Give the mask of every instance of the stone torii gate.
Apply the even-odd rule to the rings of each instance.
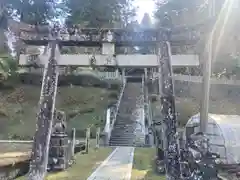
[[[174,180],[180,178],[180,164],[178,160],[179,152],[177,141],[175,137],[177,125],[176,124],[175,107],[172,74],[172,66],[194,66],[199,65],[198,55],[171,55],[170,40],[172,46],[179,46],[185,44],[190,44],[185,39],[177,40],[170,39],[169,30],[165,28],[140,30],[138,32],[127,29],[81,29],[81,33],[85,34],[84,39],[78,34],[74,33],[75,39],[70,39],[69,34],[56,27],[51,30],[44,31],[43,35],[46,38],[39,38],[39,31],[27,36],[22,36],[23,42],[29,45],[42,46],[47,46],[48,48],[44,54],[36,56],[28,54],[20,54],[19,63],[20,66],[30,66],[36,64],[43,66],[44,68],[43,80],[39,106],[39,113],[37,117],[37,128],[34,140],[34,144],[32,158],[29,175],[29,180],[35,180],[44,179],[47,167],[49,145],[55,107],[55,102],[58,78],[58,67],[63,66],[93,66],[119,68],[156,68],[159,76],[159,91],[161,98],[162,110],[164,129],[164,145],[165,157],[168,162],[166,166],[167,175]],[[97,47],[101,48],[101,54],[60,54],[61,46],[74,46]],[[155,52],[151,54],[115,54],[115,47],[134,47],[136,46],[150,46]]]

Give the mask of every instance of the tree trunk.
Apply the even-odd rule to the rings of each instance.
[[[1,28],[0,29],[0,53],[4,53],[7,52],[7,41],[6,43],[7,39],[5,34],[5,30]]]

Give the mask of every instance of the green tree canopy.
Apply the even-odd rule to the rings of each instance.
[[[132,7],[131,2],[134,0],[87,0],[89,1],[83,0],[67,0],[67,6],[69,10],[69,15],[67,19],[67,22],[71,24],[82,24],[86,23],[88,25],[86,26],[95,27],[99,27],[112,25],[117,23],[121,23],[125,21],[129,21],[135,14],[134,8]]]
[[[2,0],[4,1],[3,5],[7,8],[9,15],[13,16],[23,22],[29,24],[44,24],[51,20],[55,18],[57,18],[62,15],[64,8],[65,1],[53,0],[6,0]]]

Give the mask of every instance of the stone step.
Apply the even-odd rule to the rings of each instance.
[[[123,131],[121,132],[128,131],[135,131],[136,127],[131,127],[117,126],[119,127],[114,127],[113,131],[112,129],[113,133],[115,131]]]
[[[114,143],[109,143],[109,146],[114,147],[120,146],[121,147],[127,146],[128,148],[128,146],[135,147],[149,147],[147,145],[138,143],[118,143],[112,142]]]
[[[135,129],[130,129],[126,128],[124,129],[116,129],[112,131],[112,134],[116,134],[114,133],[119,134],[120,132],[121,135],[126,134],[136,134],[135,131],[136,133]]]
[[[117,135],[113,135],[115,136],[111,136],[110,140],[113,139],[123,139],[128,140],[135,139],[135,136],[131,136],[127,135],[128,136],[124,135],[126,136]]]
[[[112,141],[119,142],[143,142],[144,141],[145,143],[144,139],[145,141],[145,138],[131,138],[127,137],[129,138],[125,137],[123,138],[115,137],[111,137],[109,142],[114,142]]]
[[[120,126],[116,126],[118,127],[114,127],[112,131],[122,131],[127,130],[130,131],[128,130],[135,131],[136,127],[132,127]]]
[[[135,144],[135,142],[133,141],[121,141],[115,140],[111,140],[109,144]]]
[[[135,129],[131,129],[126,128],[122,129],[114,129],[112,132],[112,134],[118,133],[117,134],[121,133],[121,135],[126,134],[135,134],[136,130],[135,132]]]
[[[123,121],[121,122],[117,122],[113,125],[116,126],[118,125],[123,126],[128,126],[129,127],[134,126],[138,123],[137,122],[129,121],[130,122]]]
[[[145,141],[145,136],[139,136],[136,132],[136,128],[138,127],[137,122],[133,121],[132,117],[133,118],[135,118],[134,112],[135,112],[140,99],[139,99],[142,94],[142,92],[141,83],[128,83],[125,88],[125,89],[119,109],[116,121],[114,125],[114,127],[112,131],[109,143],[110,146],[134,146],[138,147],[144,145]]]
[[[135,136],[130,137],[128,136],[122,136],[124,137],[117,136],[113,136],[109,139],[112,140],[114,139],[119,140],[130,140],[128,141],[132,140],[135,140]]]
[[[127,125],[123,125],[119,124],[117,125],[115,125],[113,129],[113,131],[116,129],[122,129],[120,130],[129,129],[136,129],[136,127],[137,129],[136,124],[125,126]]]
[[[127,135],[135,135],[135,131],[114,131],[110,134],[113,136],[114,135],[122,135],[120,136]]]
[[[122,130],[120,131],[127,130],[134,130],[137,128],[133,126],[124,126],[118,125],[120,126],[115,126],[113,129],[113,131],[118,130]]]
[[[117,119],[115,123],[116,126],[116,124],[125,125],[131,125],[136,124],[136,122],[128,119],[129,120],[125,119]]]
[[[123,137],[114,136],[110,138],[110,142],[111,140],[122,141],[128,141],[126,142],[131,141],[135,141],[135,138],[133,137],[125,137],[127,136]]]
[[[110,141],[123,142],[133,142],[136,140],[134,138],[124,137],[118,138],[120,137],[112,137],[111,136]]]
[[[124,137],[132,138],[136,137],[134,133],[121,133],[118,132],[111,134],[111,137],[119,137],[117,138],[121,137],[119,138]]]
[[[138,127],[132,127],[120,126],[116,126],[118,127],[114,127],[112,131],[114,132],[115,131],[123,131],[121,132],[127,131],[131,131],[135,132],[137,128]]]
[[[118,127],[116,129],[115,127],[112,131],[112,134],[114,132],[118,132],[125,133],[123,132],[130,133],[128,132],[132,133],[135,133],[136,132],[136,128],[132,128],[120,127],[122,128]]]
[[[117,117],[116,121],[118,122],[119,121],[127,122],[130,121],[131,122],[130,118],[132,115],[132,113],[127,115],[121,116],[117,116],[116,119]]]
[[[123,127],[135,127],[136,125],[136,123],[126,123],[120,122],[116,122],[114,125],[114,127],[118,127],[116,126]]]
[[[114,132],[130,132],[128,131],[132,132],[136,132],[135,131],[136,128],[133,128],[121,127],[116,127],[111,131]]]
[[[123,123],[129,124],[130,122],[130,125],[133,121],[134,123],[134,121],[130,119],[132,115],[132,114],[128,116],[130,117],[123,117],[125,118],[121,117],[117,117],[116,122],[116,123],[120,123],[118,122]]]
[[[130,140],[128,141],[132,140],[135,140],[135,136],[134,135],[132,136],[128,136],[130,135],[126,136],[114,135],[116,136],[112,136],[111,135],[110,140],[112,139],[121,140]]]
[[[117,142],[113,141],[115,142],[110,142],[109,145],[112,146],[116,146],[125,145],[132,146],[136,146],[137,144],[133,142]]]
[[[135,141],[120,141],[116,140],[112,140],[108,142],[111,144],[135,144]]]
[[[129,116],[130,117],[121,117],[117,116],[116,119],[117,117],[116,122],[117,123],[119,122],[124,123],[130,123],[134,122],[134,121],[130,119],[132,115],[131,113]]]
[[[125,133],[127,134],[121,133],[123,134],[119,133],[114,133],[110,136],[112,137],[125,138],[125,137],[132,138],[136,137],[137,136],[133,133]]]
[[[135,135],[131,136],[127,135],[129,136],[125,136],[115,135],[113,136],[112,137],[111,135],[110,140],[112,139],[121,140],[129,140],[130,141],[135,140],[133,141],[138,140],[145,139],[145,137],[141,136],[143,137],[136,137]]]
[[[122,128],[129,129],[135,129],[136,128],[136,124],[128,124],[130,125],[122,124],[115,124],[113,128],[114,131],[115,128],[118,129],[116,128],[120,129],[124,129]]]
[[[124,134],[135,134],[135,130],[133,129],[125,129],[119,130],[121,129],[115,129],[117,130],[113,130],[112,133],[112,134],[116,134],[115,133],[123,135]]]
[[[114,125],[115,128],[117,125],[120,126],[124,126],[131,127],[136,125],[136,123],[132,123],[128,122],[129,123],[125,122],[116,122]]]
[[[109,144],[110,147],[138,147],[133,144],[117,144],[113,143],[115,144]]]
[[[145,139],[145,138],[144,134],[143,136],[129,135],[122,135],[118,134],[120,135],[113,135],[109,138],[112,139],[125,139],[134,140],[138,140]]]
[[[123,119],[119,120],[121,119],[117,120],[116,121],[114,125],[122,125],[131,126],[137,123],[136,121],[126,120],[121,120]]]

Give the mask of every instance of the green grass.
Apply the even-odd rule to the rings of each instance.
[[[14,143],[1,143],[0,146],[0,155],[1,153],[14,152],[26,152],[31,150],[32,146],[32,144],[28,144]]]
[[[200,103],[201,105],[200,97],[198,98],[192,98],[176,97],[175,100],[177,116],[177,120],[179,121],[181,126],[184,126],[191,117],[192,116],[200,112]],[[232,102],[228,99],[226,98],[221,98],[223,99],[211,100],[209,102],[209,113],[218,114],[227,114],[232,115],[239,114],[240,110],[240,106],[236,103]],[[155,110],[157,106],[160,106],[159,102],[154,102],[152,106],[153,110]],[[157,110],[156,113],[157,115]]]
[[[29,139],[34,135],[36,123],[36,114],[38,110],[38,104],[40,93],[40,87],[34,86],[22,85],[11,90],[6,91],[0,91],[0,138],[4,139],[8,138],[17,139]],[[105,116],[106,108],[110,101],[115,101],[116,99],[109,98],[109,94],[113,92],[105,89],[100,88],[88,87],[81,87],[77,86],[75,87],[60,87],[58,90],[56,102],[56,108],[65,111],[68,117],[68,122],[67,126],[70,130],[70,128],[75,127],[77,131],[82,131],[91,125],[101,127],[104,125]]]
[[[50,173],[47,175],[46,180],[86,180],[94,171],[108,156],[112,151],[113,149],[109,147],[110,148],[106,148],[102,147],[98,149],[95,149],[95,140],[90,140],[90,145],[89,154],[79,153],[75,155],[76,162],[69,168],[62,172]],[[21,178],[17,178],[17,180],[24,180],[27,178],[25,177],[19,177]]]
[[[165,178],[164,176],[160,176],[154,172],[155,167],[154,162],[155,154],[156,156],[155,148],[136,148],[135,151],[134,155],[134,159],[132,173],[131,180],[165,180]]]
[[[88,154],[80,154],[80,153],[76,155],[76,163],[70,168],[65,171],[57,173],[49,174],[46,179],[47,180],[66,180],[70,179],[73,180],[77,180],[81,179],[83,180],[88,178],[91,174],[106,158],[111,153],[112,149],[110,148],[101,148],[96,150],[92,148],[91,148]]]
[[[56,108],[67,113],[68,121],[67,126],[69,130],[73,127],[76,128],[77,132],[84,131],[87,127],[92,126],[91,131],[95,132],[95,127],[103,127],[105,119],[105,114],[108,104],[116,100],[117,91],[100,88],[74,86],[76,87],[62,87],[58,88],[56,103]],[[9,138],[16,139],[29,139],[35,134],[36,118],[36,114],[38,110],[38,104],[40,93],[40,87],[28,85],[23,85],[17,86],[17,85],[12,89],[0,89],[0,138],[5,139]],[[111,152],[113,148],[103,148],[95,149],[94,143],[91,142],[90,150],[88,154],[82,154],[80,153],[76,155],[76,163],[65,171],[51,174],[48,175],[46,179],[49,180],[85,179],[91,174],[94,170]],[[3,153],[11,151],[16,151],[20,152],[29,150],[32,146],[21,146],[14,144],[10,144],[2,145],[1,143],[0,153]],[[27,177],[22,177],[18,180],[25,180]],[[110,95],[115,93],[115,96]],[[83,137],[86,135],[83,132]]]

